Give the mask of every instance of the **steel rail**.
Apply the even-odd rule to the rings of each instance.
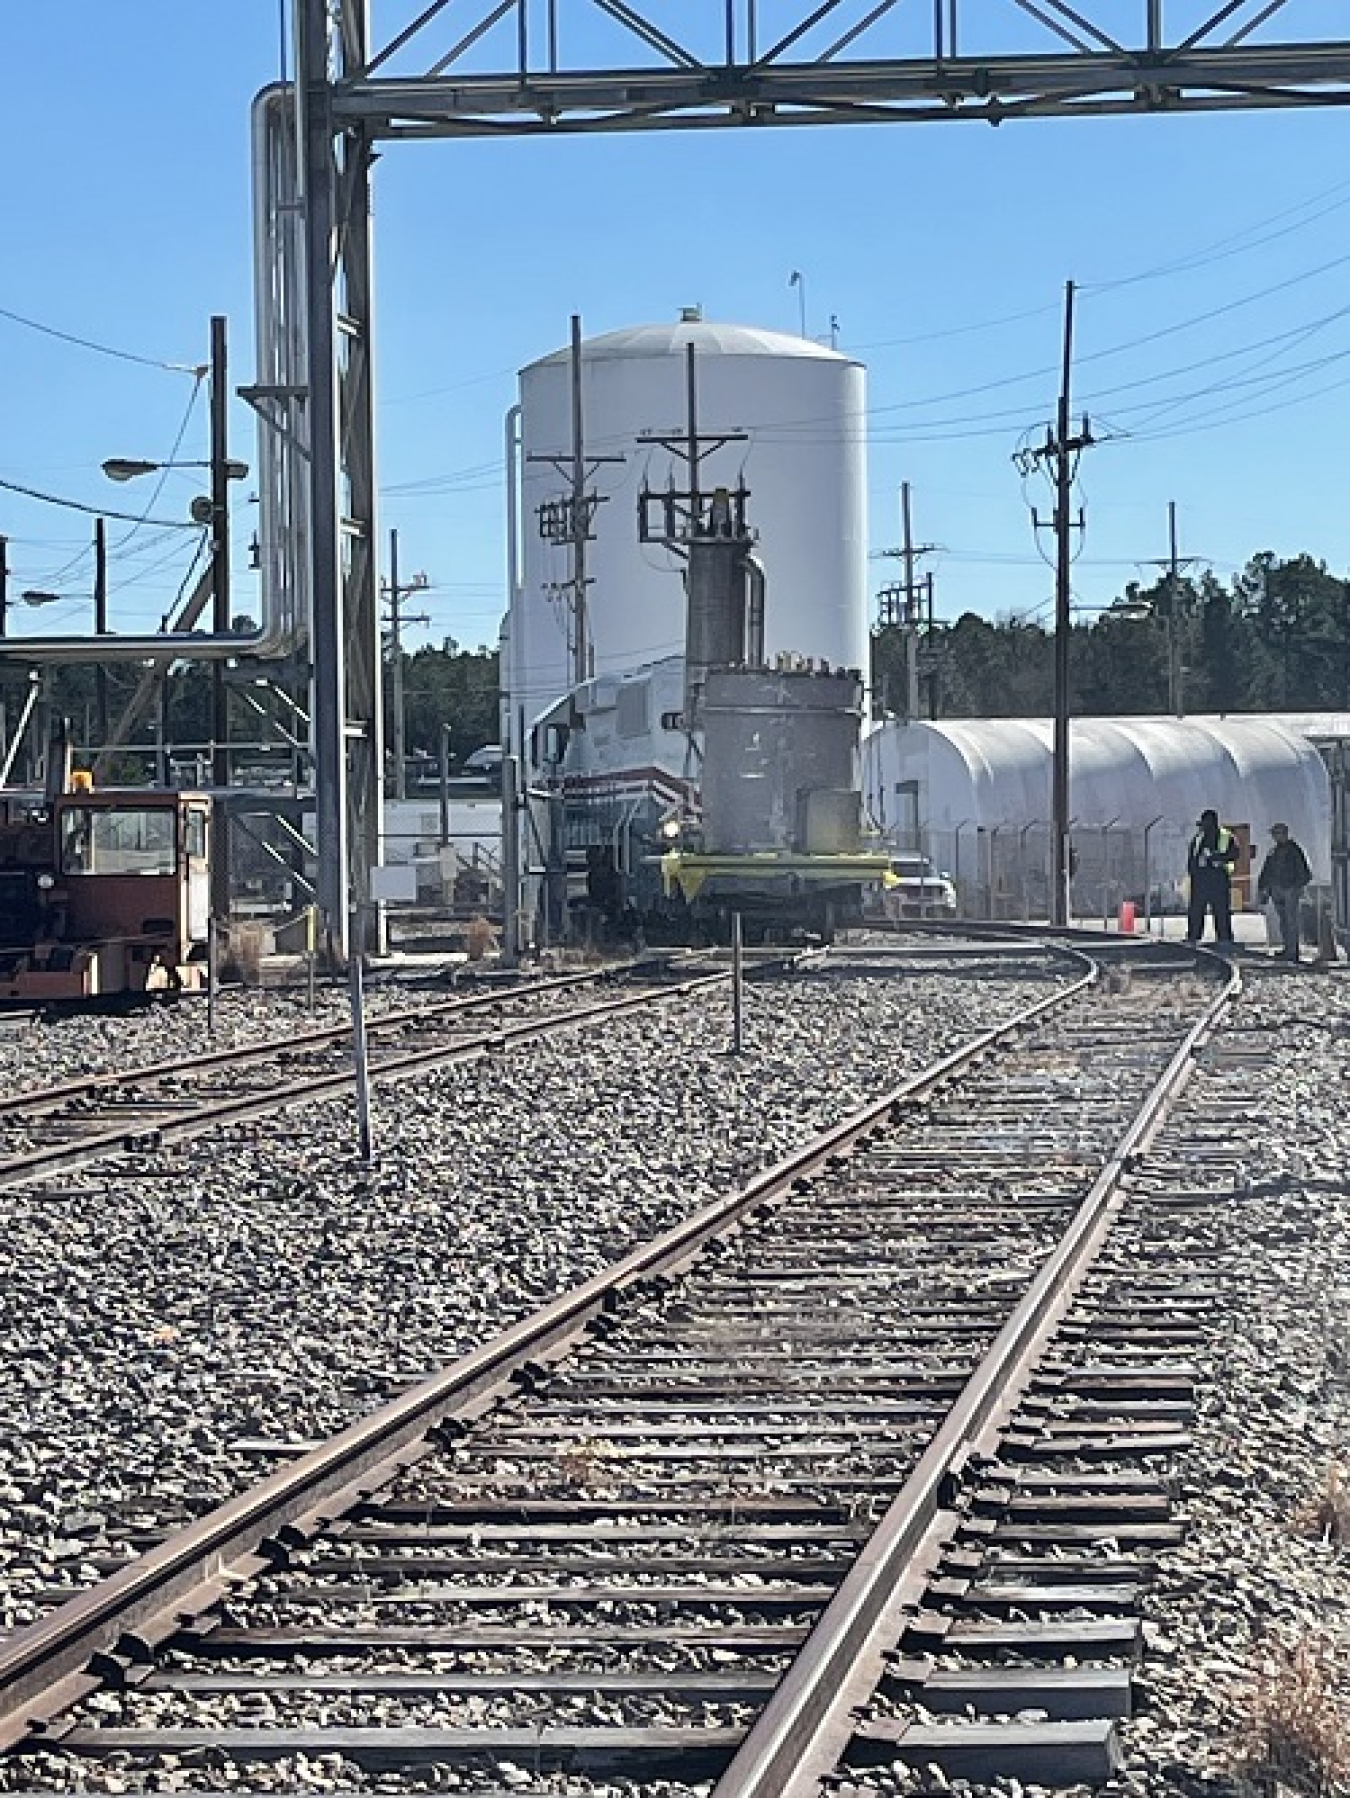
[[[890,1119],[1095,984],[1096,965],[1077,951],[1057,948],[1055,952],[1080,969],[1079,978],[963,1044],[758,1175],[738,1191],[715,1201],[432,1377],[197,1520],[120,1570],[0,1644],[0,1750],[28,1740],[57,1715],[219,1601],[229,1587],[267,1568],[431,1452],[471,1417],[490,1408],[533,1368],[561,1358],[622,1295],[673,1279],[715,1237],[737,1226],[754,1209],[786,1195]]]
[[[0,1160],[0,1189],[120,1153],[188,1140],[225,1123],[243,1121],[343,1094],[354,1084],[354,1068],[346,1067],[229,1100],[213,1095],[196,1109],[174,1118],[145,1118],[138,1122],[133,1111],[111,1128]],[[484,1056],[515,1041],[534,1039],[630,1010],[688,996],[704,987],[727,982],[730,975],[719,971],[667,986],[647,989],[594,1003],[559,1015],[497,1025],[476,1035],[413,1050],[372,1063],[368,1075],[373,1083],[421,1069]],[[280,1053],[286,1045],[273,1045],[271,1054]]]
[[[898,1613],[917,1602],[930,1571],[957,1524],[956,1504],[965,1470],[990,1453],[1106,1236],[1121,1202],[1121,1182],[1192,1075],[1196,1054],[1241,988],[1240,974],[1230,962],[1201,952],[1224,973],[1217,995],[1186,1034],[1076,1212],[1062,1240],[1040,1270],[816,1624],[802,1649],[714,1788],[713,1798],[815,1798],[853,1733],[853,1711],[871,1692]]]
[[[345,1022],[291,1036],[207,1051],[188,1059],[153,1062],[0,1096],[0,1118],[44,1112],[67,1102],[216,1067],[227,1067],[318,1048],[350,1039],[352,1024]],[[511,998],[526,997],[609,978],[631,970],[637,964],[623,963],[484,993],[457,997],[369,1017],[366,1025],[368,1037],[473,1010]]]

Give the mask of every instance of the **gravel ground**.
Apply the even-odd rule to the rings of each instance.
[[[351,1105],[330,1103],[24,1191],[0,1192],[0,1266],[8,1296],[0,1337],[7,1373],[0,1402],[0,1628],[24,1623],[144,1537],[211,1506],[257,1477],[267,1461],[237,1445],[325,1435],[390,1394],[391,1380],[442,1365],[891,1085],[939,1052],[1046,990],[1046,984],[932,976],[847,978],[812,972],[779,987],[746,989],[747,1055],[731,1058],[725,992],[376,1090],[377,1167],[356,1162]],[[170,1009],[88,1030],[58,1025],[66,1056],[118,1055],[148,1060],[192,1022]],[[238,1028],[258,1029],[255,998]]]
[[[795,982],[792,1033],[771,1018],[767,993],[750,993],[748,1057],[726,1058],[725,1002],[702,999],[686,1013],[541,1046],[490,1065],[428,1076],[379,1108],[381,1167],[368,1178],[349,1159],[350,1118],[336,1105],[303,1114],[303,1131],[244,1132],[129,1179],[44,1195],[2,1195],[6,1258],[35,1270],[3,1333],[11,1379],[0,1485],[0,1563],[13,1617],[25,1615],[27,1589],[89,1577],[84,1562],[130,1517],[161,1525],[220,1496],[258,1468],[230,1452],[239,1433],[324,1430],[383,1395],[387,1370],[429,1367],[584,1275],[821,1122],[840,1116],[1013,999],[976,982],[811,979]],[[1102,1792],[1141,1798],[1233,1798],[1278,1787],[1248,1761],[1261,1674],[1299,1648],[1330,1665],[1328,1693],[1319,1700],[1306,1658],[1292,1682],[1325,1725],[1329,1759],[1350,1749],[1350,1549],[1310,1520],[1339,1473],[1350,1479],[1350,1235],[1346,1229],[1350,975],[1255,973],[1239,1006],[1234,1054],[1206,1057],[1189,1101],[1232,1134],[1239,1185],[1220,1203],[1164,1214],[1172,1256],[1190,1283],[1218,1287],[1194,1448],[1174,1468],[1179,1518],[1190,1525],[1186,1545],[1165,1555],[1148,1610],[1142,1711],[1127,1728],[1128,1772]],[[505,1762],[492,1773],[433,1777],[430,1789],[604,1798],[688,1798],[709,1788],[542,1777]],[[217,1789],[408,1789],[333,1761],[240,1769],[208,1764],[181,1781]],[[83,1784],[131,1790],[134,1771],[108,1766],[80,1771]],[[594,1159],[561,1179],[556,1142],[585,1142]],[[1315,1793],[1312,1771],[1285,1765],[1278,1791]],[[68,1776],[33,1760],[23,1775],[50,1788]],[[1320,1507],[1350,1535],[1350,1497]],[[1089,1790],[1003,1785],[1003,1798]],[[155,1243],[156,1283],[144,1280],[147,1241]],[[530,1134],[521,1121],[547,1114],[553,1128]],[[56,1374],[68,1381],[60,1403],[44,1394]],[[901,1776],[891,1790],[942,1789]]]
[[[1258,1776],[1249,1756],[1267,1674],[1274,1672],[1277,1692],[1301,1691],[1341,1766],[1335,1792],[1350,1792],[1350,1490],[1327,1508],[1330,1532],[1313,1519],[1330,1481],[1350,1476],[1350,1175],[1350,975],[1307,974],[1254,976],[1239,1006],[1237,1055],[1205,1058],[1190,1094],[1198,1115],[1216,1100],[1242,1164],[1238,1191],[1224,1203],[1161,1220],[1178,1259],[1221,1290],[1212,1319],[1209,1378],[1202,1380],[1194,1449],[1176,1466],[1177,1516],[1188,1527],[1185,1545],[1164,1557],[1147,1624],[1146,1710],[1127,1731],[1133,1775],[1122,1790],[1219,1798],[1242,1789],[1236,1775]],[[1328,1690],[1319,1703],[1307,1668],[1289,1673],[1289,1655],[1301,1648],[1328,1664]],[[1292,1762],[1280,1770],[1288,1791],[1315,1791],[1312,1773]]]
[[[1192,1448],[1172,1469],[1176,1519],[1187,1528],[1183,1545],[1160,1556],[1159,1579],[1147,1598],[1139,1713],[1124,1729],[1127,1771],[1096,1793],[1143,1798],[1333,1798],[1350,1792],[1350,1488],[1350,1376],[1350,1124],[1345,1107],[1350,1071],[1350,974],[1270,973],[1254,968],[1224,1046],[1203,1056],[1184,1111],[1156,1146],[1165,1153],[1193,1123],[1213,1128],[1218,1162],[1192,1161],[1186,1188],[1227,1187],[1215,1204],[1156,1208],[1116,1232],[1104,1265],[1118,1268],[1123,1284],[1163,1242],[1180,1284],[1215,1289]],[[1300,1714],[1326,1751],[1269,1759],[1261,1718],[1273,1705]],[[858,1791],[920,1793],[948,1788],[903,1769]],[[1090,1798],[1092,1787],[1026,1787],[1022,1798]],[[986,1787],[955,1781],[952,1791],[1007,1796],[1013,1784]]]
[[[296,1034],[349,1022],[350,1014],[346,987],[320,985],[312,1013],[304,989],[227,989],[218,997],[214,1034],[208,1033],[207,1000],[194,996],[173,1003],[155,1004],[129,1014],[54,1014],[47,1021],[0,1021],[0,1091],[14,1093],[88,1075],[119,1070],[129,1062],[140,1065],[268,1040],[291,1030]],[[425,997],[449,997],[449,984],[428,993],[393,982],[373,985],[367,992],[367,1008],[372,1015],[417,1004]]]

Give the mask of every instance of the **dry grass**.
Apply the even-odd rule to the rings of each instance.
[[[1281,1787],[1309,1798],[1334,1798],[1350,1789],[1350,1719],[1336,1697],[1333,1657],[1326,1645],[1307,1639],[1292,1647],[1274,1646],[1259,1676],[1246,1729],[1241,1771],[1258,1791],[1272,1792]]]
[[[1339,1546],[1350,1544],[1350,1482],[1345,1467],[1339,1463],[1333,1463],[1327,1468],[1320,1491],[1294,1514],[1293,1526],[1299,1534]]]
[[[555,1472],[560,1484],[574,1490],[595,1486],[603,1474],[606,1463],[613,1455],[613,1446],[598,1438],[586,1437],[580,1439],[562,1452],[555,1463]]]
[[[489,952],[495,949],[497,941],[497,931],[487,918],[478,915],[469,920],[465,929],[465,943],[468,959],[472,962],[482,961]]]

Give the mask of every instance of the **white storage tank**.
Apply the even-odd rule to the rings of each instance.
[[[601,498],[587,550],[589,632],[597,676],[620,673],[683,651],[685,600],[679,557],[639,538],[638,497],[643,487],[688,489],[687,459],[642,439],[645,434],[682,435],[687,427],[687,345],[695,346],[698,434],[746,433],[701,458],[700,488],[748,486],[747,514],[767,576],[766,655],[787,652],[842,667],[866,668],[867,602],[864,367],[849,357],[800,337],[749,327],[706,322],[693,310],[676,323],[618,330],[582,343],[584,442],[588,457],[623,457],[594,467],[590,485]],[[507,681],[513,728],[536,717],[572,685],[568,588],[571,546],[551,543],[539,534],[539,507],[569,495],[572,436],[572,352],[564,348],[528,366],[520,374],[519,428],[509,439],[512,597]]]

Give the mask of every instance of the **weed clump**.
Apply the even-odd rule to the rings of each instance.
[[[1350,1479],[1343,1464],[1331,1463],[1324,1476],[1321,1489],[1296,1512],[1293,1519],[1294,1528],[1302,1535],[1340,1547],[1350,1543]]]
[[[469,961],[476,962],[483,960],[496,946],[497,932],[489,920],[479,915],[469,920],[465,930],[465,945]]]
[[[1240,1770],[1255,1792],[1270,1793],[1282,1788],[1309,1798],[1338,1798],[1350,1788],[1350,1717],[1337,1700],[1332,1657],[1325,1645],[1306,1639],[1293,1646],[1274,1646],[1258,1677],[1250,1716],[1245,1729]]]

